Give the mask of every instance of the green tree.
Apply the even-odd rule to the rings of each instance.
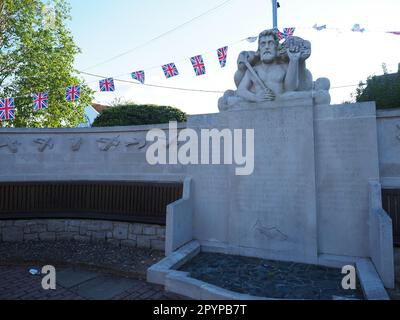
[[[107,108],[93,123],[93,127],[125,126],[156,124],[167,123],[171,121],[184,122],[187,120],[186,114],[180,110],[176,108],[166,106],[146,105],[125,105]]]
[[[82,85],[82,92],[81,99],[76,102],[68,103],[65,98],[65,87],[82,83],[82,80],[77,77],[77,73],[73,66],[75,56],[81,51],[75,44],[70,31],[65,24],[70,18],[70,8],[65,0],[50,0],[46,6],[43,0],[0,0],[0,97],[15,97],[16,111],[16,120],[2,122],[2,127],[74,127],[84,120],[84,107],[92,102],[93,93],[86,85]],[[31,93],[49,92],[49,109],[33,113],[33,102]]]
[[[384,75],[380,76],[369,76],[365,84],[361,82],[356,90],[355,97],[357,102],[376,101],[377,109],[394,108],[400,108],[400,73],[388,74],[387,68],[385,64],[383,64]]]

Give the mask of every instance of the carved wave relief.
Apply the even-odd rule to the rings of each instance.
[[[289,237],[276,227],[270,227],[264,226],[260,220],[257,220],[256,224],[254,225],[253,230],[258,234],[268,239],[269,240],[282,241],[286,241],[290,238]]]

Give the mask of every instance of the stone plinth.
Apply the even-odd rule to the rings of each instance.
[[[227,112],[216,115],[196,116],[189,119],[188,126],[199,131],[206,128],[231,129],[254,129],[255,140],[254,173],[249,176],[235,176],[235,165],[207,166],[192,166],[187,170],[193,176],[195,195],[195,215],[194,228],[195,238],[201,241],[203,246],[212,250],[220,248],[222,252],[245,255],[259,256],[266,258],[310,262],[316,262],[318,253],[317,244],[317,225],[313,115],[312,100],[304,100],[302,105],[291,107],[261,107],[240,111]]]

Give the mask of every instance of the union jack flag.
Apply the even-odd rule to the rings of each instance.
[[[66,100],[69,102],[74,101],[79,99],[81,94],[81,86],[79,85],[75,85],[77,86],[70,86],[66,88]]]
[[[175,76],[179,75],[179,73],[175,64],[174,63],[170,63],[162,66],[163,71],[167,79]]]
[[[294,33],[296,29],[297,28],[291,27],[293,28],[284,28],[283,31],[283,37],[286,39],[294,35]]]
[[[36,112],[40,110],[41,109],[47,109],[48,107],[48,93],[46,92],[41,92],[37,94],[33,94],[34,108],[34,112]]]
[[[219,62],[220,62],[221,68],[224,68],[226,66],[227,58],[228,46],[221,48],[217,50]]]
[[[133,79],[138,81],[142,83],[143,85],[145,81],[145,75],[144,71],[136,71],[131,74]]]
[[[279,39],[280,40],[286,39],[285,38],[284,34],[277,29],[275,29],[275,32],[277,36]]]
[[[100,87],[100,91],[103,92],[113,92],[115,91],[115,87],[113,78],[106,78],[108,79],[104,79],[100,81],[99,80]]]
[[[206,72],[204,61],[202,56],[200,55],[199,55],[191,58],[191,62],[193,66],[196,76],[204,75]]]
[[[0,119],[2,120],[6,120],[15,119],[15,109],[14,98],[8,98],[4,99],[0,99]]]

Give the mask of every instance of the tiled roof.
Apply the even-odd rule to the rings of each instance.
[[[97,112],[101,113],[110,106],[100,105],[102,104],[93,103],[92,106]]]

